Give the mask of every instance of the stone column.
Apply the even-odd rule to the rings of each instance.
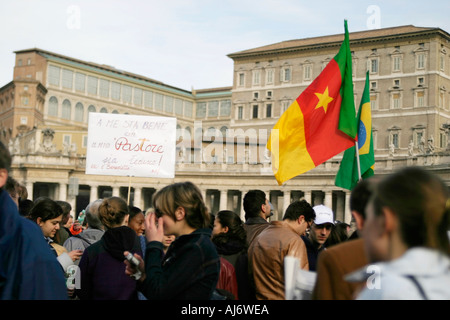
[[[219,210],[226,210],[227,208],[227,190],[220,190],[220,203]]]
[[[304,197],[307,202],[311,205],[313,206],[312,201],[312,191],[310,190],[306,190],[308,191],[304,191]]]
[[[332,208],[332,191],[330,190],[326,191],[325,192],[325,197],[324,202],[323,204],[328,207],[331,208]]]
[[[34,200],[33,197],[33,189],[34,183],[31,181],[27,181],[26,184],[26,186],[28,194],[28,199],[33,200]]]
[[[279,217],[281,220],[284,214],[284,213],[290,204],[291,202],[291,190],[285,190],[283,193],[283,207],[281,211],[279,207],[279,209],[278,215],[279,213]]]
[[[118,186],[113,186],[112,189],[112,196],[114,196],[119,197],[120,195],[120,187]]]
[[[334,219],[337,220],[341,221],[345,221],[345,204],[346,206],[345,199],[345,194],[339,193],[337,195],[336,207],[335,211],[335,215]]]
[[[67,199],[67,184],[65,183],[60,183],[59,186],[59,199],[57,200],[66,201]]]
[[[206,204],[206,189],[201,189],[201,193],[204,201]]]
[[[350,205],[350,198],[351,192],[346,192],[345,197],[345,203],[344,218],[344,222],[348,224],[350,224],[352,218],[351,214]]]
[[[143,208],[142,195],[142,187],[134,187],[134,200],[133,202],[134,206],[138,207],[142,210],[146,210]]]
[[[98,186],[96,185],[91,185],[90,190],[90,198],[89,202],[91,202],[97,200],[99,198],[98,195]]]

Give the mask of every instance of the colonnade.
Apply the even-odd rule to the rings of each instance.
[[[297,200],[304,199],[313,205],[323,204],[331,208],[335,214],[335,220],[345,221],[350,224],[351,216],[349,208],[350,192],[335,188],[326,187],[322,190],[312,189],[307,189],[299,190],[297,187],[289,189],[284,186],[278,189],[247,186],[243,188],[220,186],[221,185],[214,186],[198,185],[201,191],[206,204],[212,214],[216,214],[220,210],[231,210],[239,214],[244,221],[243,199],[246,193],[252,189],[259,189],[265,192],[267,198],[272,204],[274,208],[274,214],[270,219],[277,220],[281,220],[287,207],[292,202]],[[48,196],[54,199],[68,201],[72,206],[76,215],[91,201],[100,198],[114,196],[118,196],[130,201],[131,204],[145,210],[151,207],[151,200],[154,193],[165,185],[160,185],[157,187],[148,187],[136,185],[127,186],[123,185],[108,185],[98,184],[80,185],[76,196],[72,193],[68,184],[61,182],[57,183],[31,182],[27,182],[26,186],[29,194],[29,198],[41,196]],[[45,191],[39,192],[35,192],[36,187]]]

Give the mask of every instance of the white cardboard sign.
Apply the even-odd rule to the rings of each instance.
[[[175,173],[176,127],[176,118],[130,115],[121,114],[89,113],[88,136],[88,142],[86,160],[86,174],[149,177],[174,178]]]

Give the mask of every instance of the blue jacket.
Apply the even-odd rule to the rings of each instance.
[[[68,298],[66,284],[63,270],[44,238],[42,231],[37,224],[19,215],[17,206],[6,191],[0,189],[0,300],[60,300]]]
[[[307,251],[309,266],[309,271],[316,271],[318,256],[321,251],[326,249],[324,245],[322,245],[320,249],[317,249],[311,242],[307,236],[302,235],[301,238],[304,241]]]
[[[161,242],[155,241],[147,243],[145,257],[145,264],[146,278],[140,289],[149,300],[158,299],[169,300],[167,299],[180,300],[207,300],[211,299],[219,278],[220,266],[220,260],[214,244],[212,242],[210,237],[211,233],[211,229],[198,229],[192,233],[178,237],[171,245],[165,256],[163,253],[163,246]]]

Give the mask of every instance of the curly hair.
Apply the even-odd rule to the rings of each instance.
[[[127,203],[121,197],[114,197],[107,198],[103,200],[98,209],[98,212],[101,223],[108,229],[116,227],[122,224],[125,218],[129,213],[129,209]]]

